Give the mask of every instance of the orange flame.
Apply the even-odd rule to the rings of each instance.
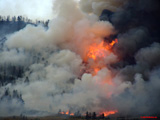
[[[111,43],[107,43],[103,41],[102,41],[99,43],[98,44],[96,43],[91,44],[91,47],[90,45],[87,51],[86,58],[85,56],[84,60],[86,63],[89,59],[93,59],[93,63],[92,64],[89,68],[93,70],[92,75],[96,75],[98,72],[100,70],[106,66],[103,61],[105,57],[107,57],[108,54],[112,52],[111,50],[114,45],[118,42],[118,39],[113,40]],[[101,61],[103,62],[100,62]]]
[[[114,46],[114,44],[118,43],[118,39],[116,37],[116,39],[112,41],[109,45],[112,46]]]
[[[64,112],[60,112],[60,114],[64,115],[65,113]]]
[[[74,113],[71,113],[70,116],[74,116]]]
[[[70,113],[69,109],[67,112],[60,112],[61,115],[67,115],[74,116],[74,113]]]
[[[103,113],[105,117],[109,116],[110,115],[115,114],[119,111],[115,110],[111,110],[113,111],[106,111],[101,113],[102,115]]]
[[[88,58],[93,58],[91,59],[96,60],[97,57],[104,57],[105,56],[105,52],[106,50],[104,46],[103,47],[104,42],[101,42],[99,45],[95,44],[94,44],[91,46],[90,46],[88,54],[87,53]]]
[[[68,112],[67,110],[66,115],[69,115],[69,111]]]
[[[110,51],[110,50],[118,41],[118,39],[113,40],[110,44],[109,42],[108,44],[103,41],[99,44],[94,43],[90,46],[88,51],[87,56],[88,59],[87,60],[90,58],[93,58],[91,59],[96,60],[98,58],[102,58],[106,57],[105,54],[106,56],[106,52]]]

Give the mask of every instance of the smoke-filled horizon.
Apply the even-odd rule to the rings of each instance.
[[[54,3],[55,0],[40,0],[42,1],[36,0],[13,0],[15,1],[11,0],[0,0],[0,15],[3,16],[7,17],[8,16],[12,17],[14,16],[18,17],[16,16],[22,16],[30,19],[34,21],[37,20],[51,20],[56,17],[56,12],[53,7]],[[79,2],[79,0],[74,0],[77,2]]]
[[[7,17],[8,16],[12,17],[15,16],[21,16],[26,17],[35,21],[36,20],[45,20],[52,19],[56,16],[53,13],[52,6],[53,8],[53,1],[55,0],[40,0],[42,1],[36,0],[13,0],[15,1],[11,0],[0,0],[0,15],[3,16]]]
[[[32,114],[31,110],[42,111],[55,114],[60,110],[65,111],[69,110],[74,113],[78,111],[83,114],[87,111],[99,113],[107,113],[109,111],[116,111],[115,113],[119,115],[156,115],[160,114],[159,102],[160,98],[160,52],[159,29],[157,26],[159,25],[158,12],[158,0],[137,0],[133,1],[129,0],[81,0],[78,2],[74,0],[55,0],[53,6],[54,13],[56,11],[57,17],[51,20],[50,21],[47,28],[41,25],[36,26],[31,24],[20,30],[12,34],[6,35],[6,40],[1,43],[0,58],[1,74],[14,76],[12,75],[17,74],[14,81],[0,86],[0,116],[19,115],[22,113],[27,115]],[[23,71],[23,74],[14,73],[14,70]],[[13,71],[9,68],[13,67]]]

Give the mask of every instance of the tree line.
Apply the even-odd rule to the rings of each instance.
[[[46,21],[42,20],[36,20],[34,21],[26,17],[20,16],[11,16],[13,17],[9,16],[0,16],[0,24],[4,22],[22,22],[34,24],[42,24],[46,26],[48,26],[49,20]]]

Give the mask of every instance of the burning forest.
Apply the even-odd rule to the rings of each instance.
[[[8,17],[6,18],[0,17],[0,116],[10,116],[23,114],[29,116],[44,116],[49,115],[70,116],[86,116],[86,119],[98,116],[106,117],[113,116],[119,117],[120,116],[156,116],[160,115],[160,63],[160,44],[159,15],[158,11],[159,5],[159,0],[82,0],[78,1],[74,0],[53,0],[53,14],[57,14],[54,18],[45,22],[41,21],[33,22],[29,19],[25,20],[21,16],[12,18]]]

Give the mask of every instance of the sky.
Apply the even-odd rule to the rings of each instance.
[[[16,16],[21,15],[29,18],[30,19],[36,20],[35,19],[41,20],[45,20],[52,19],[54,16],[52,11],[54,10],[52,10],[53,2],[55,0],[0,0],[0,15],[3,16],[8,16],[8,15],[12,16]]]

